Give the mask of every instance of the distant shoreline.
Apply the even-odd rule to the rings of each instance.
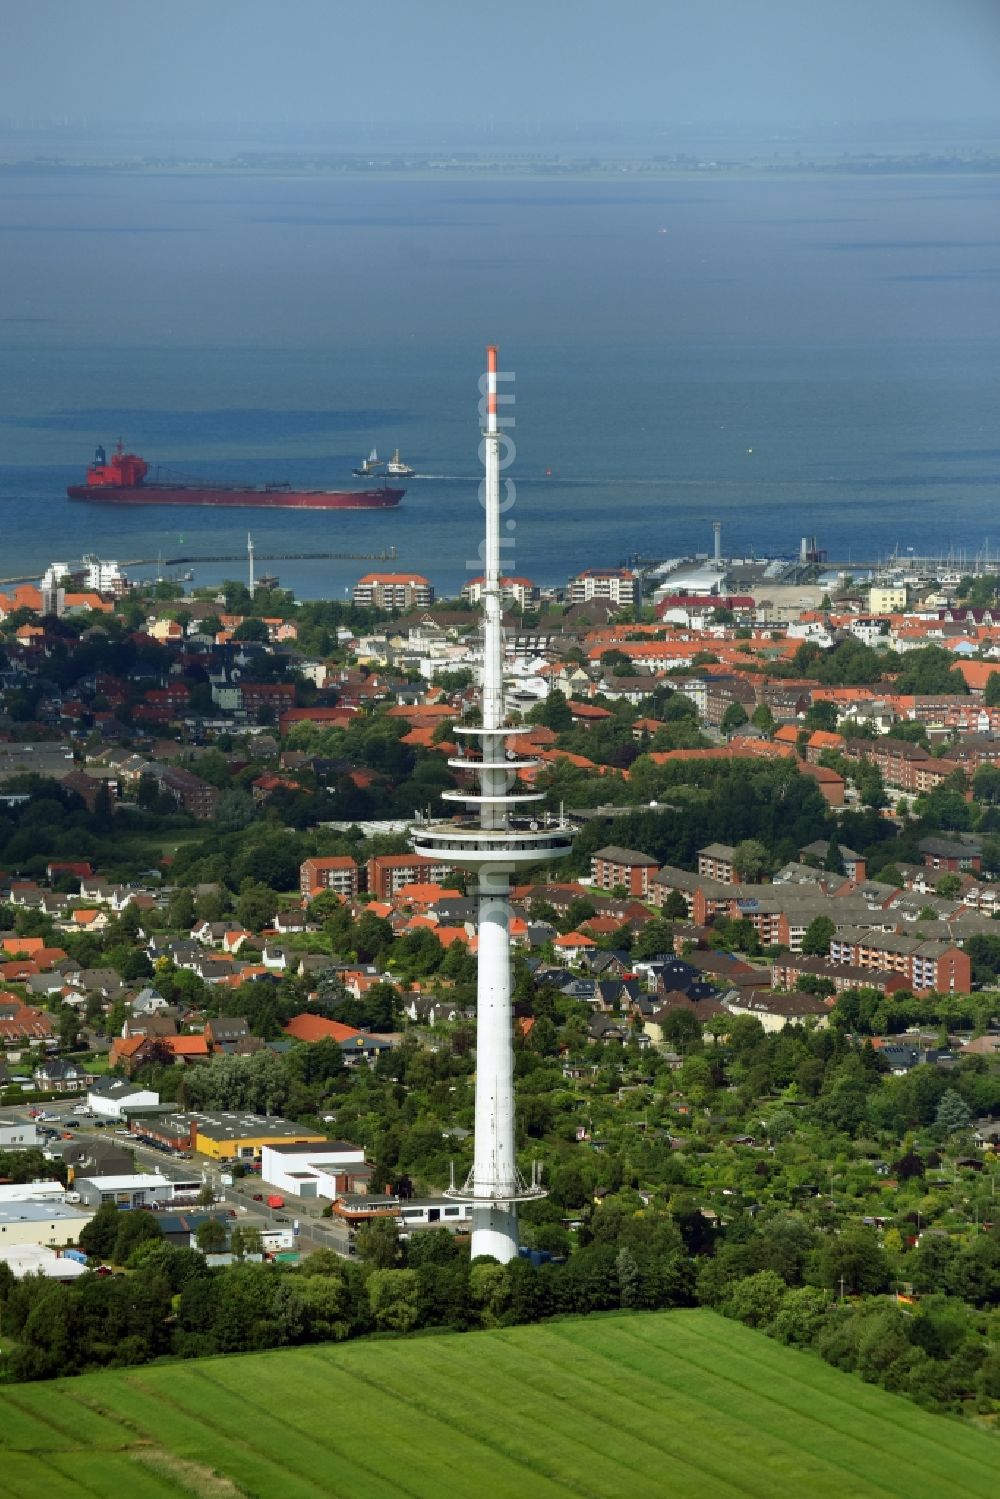
[[[513,160],[503,157],[460,160],[442,156],[403,162],[387,157],[383,165],[349,156],[310,156],[261,153],[257,158],[154,158],[118,159],[99,157],[73,159],[59,156],[0,157],[0,173],[87,173],[129,176],[226,176],[305,180],[360,181],[468,181],[641,183],[683,181],[791,181],[829,178],[850,179],[992,178],[1000,175],[1000,155],[974,158],[870,157],[815,162],[657,161],[646,158],[613,158],[578,162]]]

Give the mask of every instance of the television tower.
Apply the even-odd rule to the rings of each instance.
[[[524,813],[522,806],[543,801],[545,794],[518,789],[517,773],[539,763],[508,748],[509,741],[530,729],[511,727],[506,720],[503,675],[503,642],[500,549],[500,437],[497,412],[497,347],[487,348],[485,451],[485,572],[482,592],[483,650],[480,727],[455,725],[461,748],[448,764],[473,776],[471,787],[443,793],[445,799],[464,804],[469,810],[448,822],[419,822],[411,836],[416,853],[476,873],[478,901],[478,966],[474,1162],[464,1185],[450,1187],[445,1195],[469,1206],[472,1223],[472,1257],[487,1255],[505,1263],[518,1254],[517,1204],[546,1195],[535,1174],[527,1183],[517,1168],[515,1149],[514,1069],[509,937],[511,876],[570,854],[573,831],[561,816]]]

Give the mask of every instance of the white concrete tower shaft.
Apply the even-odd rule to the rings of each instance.
[[[418,818],[410,838],[416,852],[470,871],[477,880],[479,943],[478,959],[475,1130],[473,1164],[463,1185],[448,1188],[445,1195],[466,1205],[472,1224],[472,1253],[507,1262],[518,1253],[517,1205],[546,1195],[534,1172],[530,1181],[523,1180],[516,1162],[509,924],[511,875],[564,858],[572,851],[572,829],[563,818],[540,809],[546,795],[518,781],[519,772],[536,770],[539,761],[513,748],[529,729],[506,722],[500,548],[500,446],[497,349],[487,350],[486,407],[483,433],[485,521],[481,724],[455,723],[456,752],[447,763],[464,778],[458,788],[441,793],[443,802],[463,804],[469,811],[448,821]]]
[[[480,868],[478,880],[477,1068],[474,1150],[475,1196],[472,1207],[472,1256],[489,1255],[504,1263],[517,1255],[518,1239],[515,1198],[517,1189],[509,931],[509,867],[501,864]],[[502,799],[508,787],[508,776],[504,764],[504,718],[502,611],[500,559],[500,477],[497,399],[497,347],[487,349],[486,423],[484,432],[485,500],[485,553],[482,702],[483,724],[481,790],[486,799],[482,804],[481,825],[498,831],[506,825],[507,811]],[[504,1192],[511,1193],[511,1201],[503,1201]]]

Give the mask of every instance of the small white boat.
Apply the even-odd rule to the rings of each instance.
[[[386,476],[393,478],[406,478],[414,476],[415,470],[401,459],[400,451],[398,446],[386,466]]]

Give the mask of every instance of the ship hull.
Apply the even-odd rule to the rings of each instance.
[[[210,507],[266,508],[321,510],[362,510],[387,509],[397,507],[405,492],[402,488],[381,488],[363,491],[297,491],[280,489],[228,488],[143,484],[136,486],[93,485],[70,486],[66,492],[71,500],[96,504],[141,506],[174,505]]]

